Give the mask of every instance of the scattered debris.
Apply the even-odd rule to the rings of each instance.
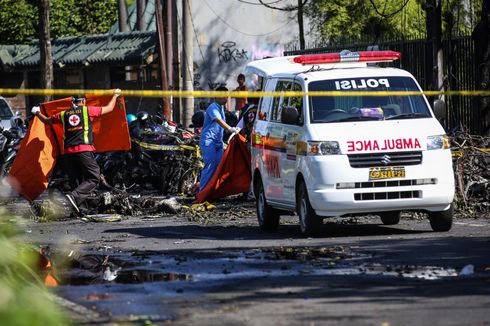
[[[459,273],[460,276],[469,276],[473,274],[474,274],[474,265],[470,264],[469,264],[465,266],[464,266]]]
[[[308,261],[316,259],[329,259],[338,260],[345,259],[350,257],[350,248],[343,246],[338,246],[334,247],[321,247],[317,248],[309,247],[283,247],[268,249],[264,249],[263,252],[270,253],[271,255],[266,256],[266,258],[276,260],[293,260]]]
[[[490,218],[490,137],[485,137],[468,134],[464,132],[458,132],[455,136],[451,138],[454,170],[455,174],[456,188],[455,207],[459,216],[466,217],[483,217]]]
[[[118,214],[97,214],[93,215],[87,215],[81,218],[81,219],[85,221],[96,222],[117,222],[122,221],[122,216]]]
[[[105,189],[88,198],[88,205],[91,209],[88,213],[87,221],[106,222],[111,222],[123,220],[120,216],[150,216],[156,218],[167,215],[179,214],[185,217],[190,221],[207,224],[214,221],[227,220],[235,220],[245,216],[255,215],[254,201],[244,200],[238,196],[233,196],[210,203],[192,204],[193,197],[177,197],[173,195],[162,195],[161,189],[157,189],[150,184],[147,191],[142,189],[143,184],[120,188],[110,186],[104,178],[101,186]],[[490,218],[490,137],[470,135],[463,132],[459,132],[451,138],[455,178],[456,182],[455,210],[457,215],[463,217],[478,217]],[[32,203],[30,215],[40,222],[58,220],[68,217],[67,206],[62,195],[50,200],[39,200]],[[425,219],[427,214],[414,212],[404,214],[416,219]],[[354,218],[343,223],[357,223]],[[109,156],[113,164],[117,156]],[[170,155],[172,151],[165,150],[161,152]]]

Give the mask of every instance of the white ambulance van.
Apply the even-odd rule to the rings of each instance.
[[[426,211],[433,231],[449,231],[452,225],[453,214],[454,180],[451,155],[448,139],[415,78],[409,72],[396,68],[379,66],[378,62],[390,62],[400,58],[400,53],[391,51],[372,51],[356,52],[344,51],[338,53],[293,56],[265,59],[249,63],[245,70],[247,74],[257,74],[263,82],[262,90],[266,92],[280,92],[261,98],[251,138],[253,189],[256,201],[259,226],[265,231],[278,228],[281,214],[298,213],[301,230],[304,234],[317,234],[321,229],[323,218],[335,216],[347,216],[367,214],[379,215],[385,225],[398,224],[402,211]],[[445,113],[445,103],[436,99],[433,111]]]

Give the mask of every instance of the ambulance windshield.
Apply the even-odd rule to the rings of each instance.
[[[431,117],[429,109],[422,95],[396,95],[385,94],[372,96],[367,95],[353,96],[310,96],[310,118],[312,123],[322,123],[352,121],[375,120],[391,120],[413,118],[426,118]],[[413,79],[406,77],[372,77],[368,78],[350,78],[315,81],[308,84],[308,92],[317,91],[343,91],[347,92],[352,91],[360,92],[385,91],[401,91],[418,92],[420,91]]]

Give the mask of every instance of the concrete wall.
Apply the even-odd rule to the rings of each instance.
[[[192,15],[195,35],[193,56],[194,62],[194,88],[200,90],[211,90],[223,84],[231,90],[237,86],[236,77],[241,73],[248,62],[270,56],[281,56],[286,46],[291,43],[298,44],[299,36],[299,30],[296,17],[296,11],[288,12],[270,9],[259,4],[258,0],[250,0],[245,2],[232,0],[192,0]],[[246,76],[246,83],[249,89],[255,89],[255,82],[250,76]],[[286,0],[275,4],[282,7],[289,3],[293,5],[297,4],[297,0]],[[182,18],[181,2],[179,2],[179,23],[182,27]]]

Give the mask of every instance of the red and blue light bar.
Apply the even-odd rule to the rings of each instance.
[[[294,62],[305,65],[308,64],[319,64],[351,62],[390,62],[401,58],[401,53],[393,51],[363,51],[355,52],[347,51],[343,51],[339,53],[304,55],[298,56],[293,59]]]

